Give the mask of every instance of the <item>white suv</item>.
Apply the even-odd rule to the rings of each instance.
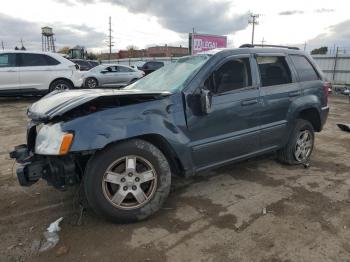
[[[42,52],[16,51],[0,51],[0,95],[12,95],[35,94],[44,94],[51,91],[61,89],[68,89],[76,87],[81,87],[83,82],[80,71],[78,70],[76,65],[59,54]]]

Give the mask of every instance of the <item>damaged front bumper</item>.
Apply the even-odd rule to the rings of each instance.
[[[21,186],[30,186],[35,183],[41,178],[45,179],[49,184],[59,189],[65,189],[65,185],[72,185],[78,183],[80,180],[80,176],[75,163],[74,159],[70,155],[62,157],[58,156],[47,156],[39,155],[35,154],[28,149],[27,145],[20,145],[16,146],[12,152],[10,152],[10,157],[16,160],[16,162],[20,164],[16,171],[17,177],[19,182]]]

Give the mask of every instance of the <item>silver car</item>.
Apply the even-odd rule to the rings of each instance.
[[[84,86],[88,88],[105,87],[122,87],[134,82],[142,77],[146,74],[144,72],[127,66],[117,64],[115,65],[100,65],[93,68],[87,72],[83,74]]]

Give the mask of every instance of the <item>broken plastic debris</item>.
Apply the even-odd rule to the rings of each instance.
[[[342,130],[348,132],[350,132],[350,124],[342,124],[340,123],[336,125]]]
[[[61,228],[60,229],[59,224],[63,219],[63,217],[60,217],[60,218],[50,224],[45,233],[44,231],[44,237],[46,238],[46,242],[41,245],[39,252],[43,252],[52,248],[56,246],[59,241],[59,236],[57,233]]]

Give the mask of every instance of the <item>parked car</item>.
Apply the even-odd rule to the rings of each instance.
[[[147,62],[143,61],[138,61],[132,65],[131,66],[132,68],[140,70],[141,67],[142,69],[142,66]]]
[[[100,63],[96,61],[91,60],[77,59],[72,59],[69,61],[71,61],[79,66],[79,70],[82,71],[88,71],[93,68],[99,65],[100,65]]]
[[[147,61],[149,62],[145,62],[142,66],[138,66],[138,69],[143,71],[147,75],[155,71],[164,66],[164,62],[158,61]]]
[[[346,87],[340,92],[344,95],[350,95],[350,88],[348,87]]]
[[[100,65],[95,67],[89,71],[83,74],[84,86],[88,88],[105,87],[122,87],[134,82],[141,78],[145,75],[142,71],[126,66],[120,65]]]
[[[74,87],[80,87],[83,81],[79,72],[75,64],[58,54],[41,52],[15,51],[0,51],[0,95],[15,95],[38,94],[44,94],[53,90],[66,89],[70,89]]]
[[[28,127],[27,144],[16,147],[9,155],[22,165],[16,171],[21,186],[28,186],[43,178],[59,189],[82,182],[89,204],[98,213],[116,222],[129,222],[145,219],[161,208],[170,191],[171,176],[189,177],[199,172],[267,153],[276,152],[279,160],[288,164],[306,164],[314,148],[315,132],[320,132],[327,119],[329,108],[327,104],[329,83],[325,82],[321,71],[310,56],[299,50],[288,48],[259,48],[250,45],[236,49],[214,50],[209,53],[180,58],[177,62],[169,64],[121,90],[76,90],[48,95],[31,106],[27,113],[32,122]]]

